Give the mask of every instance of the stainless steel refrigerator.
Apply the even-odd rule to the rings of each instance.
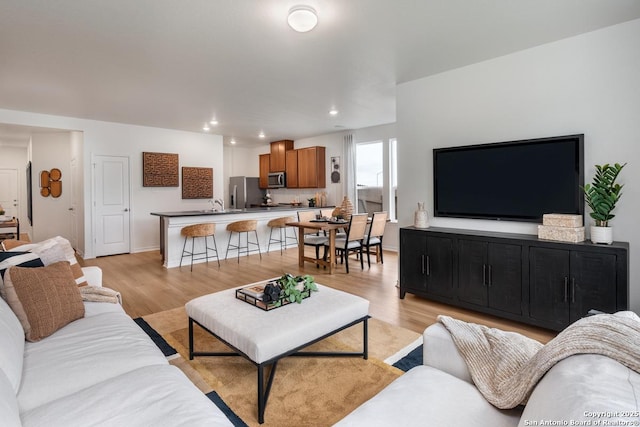
[[[229,206],[233,209],[239,209],[252,207],[252,205],[259,205],[263,203],[265,194],[263,190],[259,188],[259,177],[254,177],[237,176],[235,177],[230,177],[229,186],[230,203]]]

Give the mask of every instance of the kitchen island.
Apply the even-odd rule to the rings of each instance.
[[[179,233],[184,226],[203,223],[216,223],[215,236],[220,259],[224,259],[229,239],[229,232],[225,229],[228,223],[243,220],[258,220],[257,231],[261,252],[267,252],[270,230],[267,224],[271,219],[290,216],[297,222],[297,212],[303,210],[316,210],[320,208],[311,208],[299,206],[281,205],[282,206],[259,207],[239,209],[214,210],[210,209],[170,212],[152,212],[151,215],[158,216],[160,224],[160,250],[164,267],[169,268],[178,267],[180,263],[184,241],[184,237]],[[196,252],[204,251],[204,244],[203,239],[196,239]],[[274,250],[280,250],[280,244],[274,244]],[[232,251],[230,255],[237,256],[236,252]],[[205,262],[205,259],[193,262]],[[188,264],[190,260],[184,260]]]

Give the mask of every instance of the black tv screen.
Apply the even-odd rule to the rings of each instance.
[[[583,134],[437,149],[433,149],[434,178],[434,216],[439,217],[450,217],[538,222],[542,222],[542,216],[546,213],[584,214],[584,196],[581,188],[584,184],[584,161]]]

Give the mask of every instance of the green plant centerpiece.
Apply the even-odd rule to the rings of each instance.
[[[316,203],[316,199],[317,198],[313,197],[306,200],[308,200],[309,207],[315,207]]]
[[[301,303],[302,301],[304,292],[313,292],[318,291],[314,278],[310,275],[298,276],[294,276],[288,273],[278,278],[277,282],[281,287],[283,296],[287,298],[291,302]]]
[[[595,165],[596,171],[592,184],[587,184],[583,188],[586,203],[592,211],[589,216],[595,220],[595,228],[591,227],[592,241],[595,243],[612,243],[611,229],[609,227],[609,221],[616,217],[612,213],[622,194],[623,185],[616,183],[619,174],[626,164],[616,164]],[[607,236],[602,236],[603,231],[598,228],[607,228],[606,232]]]

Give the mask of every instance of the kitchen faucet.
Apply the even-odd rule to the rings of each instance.
[[[215,199],[213,205],[215,208],[215,204],[219,204],[222,212],[223,210],[224,212],[224,200],[222,199]]]

